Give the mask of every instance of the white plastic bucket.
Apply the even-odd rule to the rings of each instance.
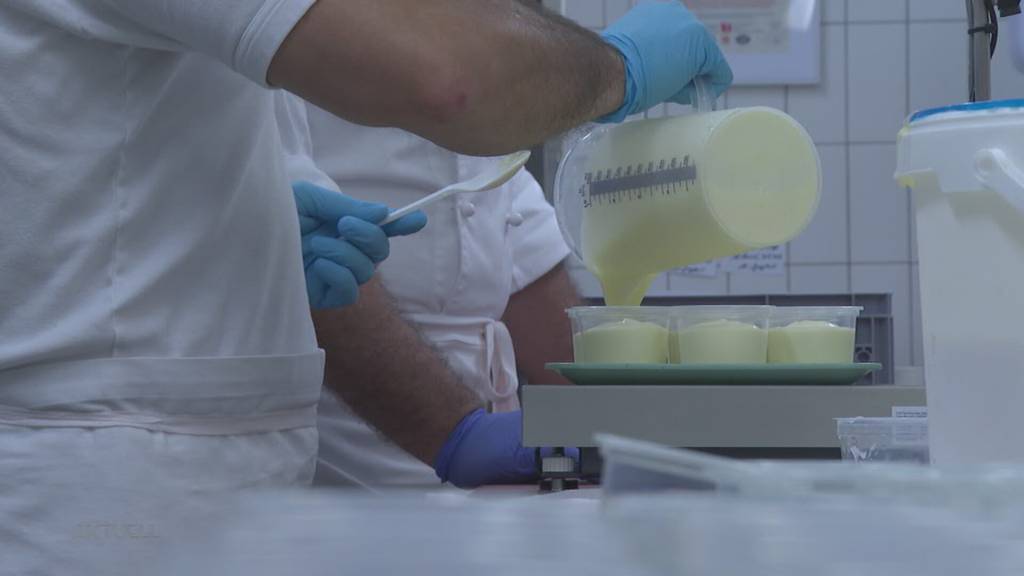
[[[918,241],[925,372],[928,398],[931,457],[935,465],[953,465],[1024,460],[1024,237],[1024,100],[963,105],[915,113],[900,134],[896,179],[914,190]]]

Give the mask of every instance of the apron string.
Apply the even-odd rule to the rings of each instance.
[[[505,325],[499,320],[483,317],[465,317],[415,313],[405,315],[406,319],[424,331],[428,336],[437,331],[456,329],[460,340],[467,344],[478,346],[483,358],[484,377],[486,390],[476,390],[487,402],[491,411],[500,412],[513,411],[519,408],[518,391],[518,381],[514,347],[510,333]],[[467,337],[470,332],[473,336]]]

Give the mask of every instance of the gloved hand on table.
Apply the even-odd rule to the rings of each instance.
[[[426,225],[426,215],[419,210],[382,227],[376,225],[390,213],[387,206],[355,200],[338,192],[306,182],[295,182],[292,187],[299,217],[306,285],[311,307],[317,309],[334,308],[352,304],[358,299],[358,286],[370,280],[377,264],[386,259],[390,250],[388,237],[408,235],[417,232]]]
[[[662,102],[692,104],[693,91],[692,80],[698,76],[706,76],[716,98],[733,82],[733,73],[711,33],[679,0],[665,2],[645,2],[636,6],[602,33],[602,38],[622,54],[626,71],[626,87],[623,105],[616,111],[597,120],[601,122],[620,122],[630,115],[641,112]]]
[[[444,482],[450,482],[459,488],[470,488],[488,484],[514,484],[534,481],[539,478],[539,465],[535,449],[522,446],[522,415],[520,411],[490,414],[479,408],[465,417],[451,434],[435,460],[434,466],[437,476]],[[565,453],[578,461],[578,449],[569,449]],[[542,456],[552,454],[552,449],[542,449]]]

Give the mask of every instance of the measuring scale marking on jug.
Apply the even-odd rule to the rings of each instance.
[[[661,159],[656,167],[654,162],[649,162],[645,167],[643,163],[632,166],[610,168],[596,174],[588,171],[584,177],[586,183],[579,188],[584,208],[590,208],[595,203],[615,203],[630,200],[642,200],[646,196],[652,199],[656,194],[666,195],[679,192],[681,190],[689,191],[691,186],[695,185],[697,177],[697,167],[692,164],[689,156],[684,156],[681,162],[678,158]]]

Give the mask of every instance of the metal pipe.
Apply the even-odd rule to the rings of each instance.
[[[991,70],[990,47],[991,33],[983,29],[989,22],[985,0],[966,0],[968,17],[969,43],[969,93],[971,102],[991,100]]]

